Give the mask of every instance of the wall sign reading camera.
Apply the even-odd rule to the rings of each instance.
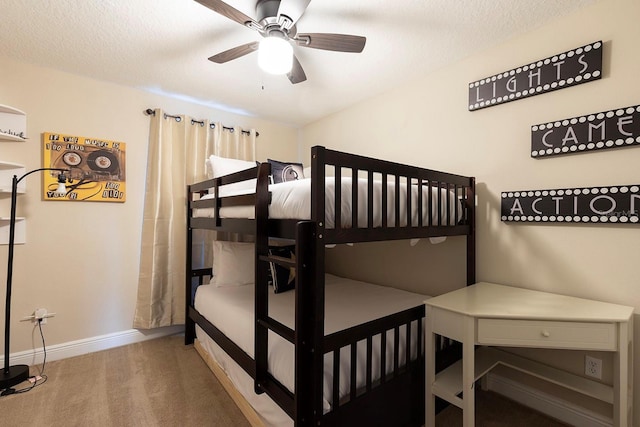
[[[531,129],[531,156],[536,158],[621,147],[640,145],[640,106],[631,106],[592,114],[535,125]]]

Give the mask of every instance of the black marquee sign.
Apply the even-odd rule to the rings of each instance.
[[[576,85],[600,79],[602,75],[602,41],[597,41],[581,47],[507,71],[480,80],[469,84],[469,101],[468,109],[472,111]]]
[[[615,186],[580,188],[569,188],[563,189],[503,192],[501,196],[501,221],[516,222],[577,223],[625,224],[640,224],[640,185],[619,185]]]
[[[531,157],[538,158],[566,154],[636,145],[640,145],[640,105],[623,108],[566,119],[532,126],[531,131]]]

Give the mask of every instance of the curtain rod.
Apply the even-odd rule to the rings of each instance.
[[[167,117],[174,118],[178,123],[182,120],[181,116],[166,114],[168,113],[164,113],[165,120]],[[145,110],[144,109],[143,113],[148,116],[155,116],[155,110],[149,108]],[[204,127],[204,121],[198,121],[191,118],[191,125],[198,124]],[[229,131],[233,133],[235,129],[232,127],[228,127],[223,125],[223,129]],[[243,130],[242,129],[241,133],[249,135],[251,131]],[[210,123],[210,128],[213,129],[215,128],[215,123]],[[256,131],[256,137],[259,137],[260,133]]]

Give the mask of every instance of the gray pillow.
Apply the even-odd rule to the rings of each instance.
[[[275,184],[295,180],[304,179],[304,168],[301,163],[283,162],[275,160],[267,159],[271,166],[271,172],[274,185]]]

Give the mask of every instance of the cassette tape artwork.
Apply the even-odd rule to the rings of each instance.
[[[126,178],[125,173],[126,143],[86,137],[65,135],[56,133],[43,133],[43,168],[50,168],[67,169],[66,193],[62,195],[56,193],[59,172],[55,171],[44,174],[43,196],[44,200],[102,201],[113,202],[126,202]]]

